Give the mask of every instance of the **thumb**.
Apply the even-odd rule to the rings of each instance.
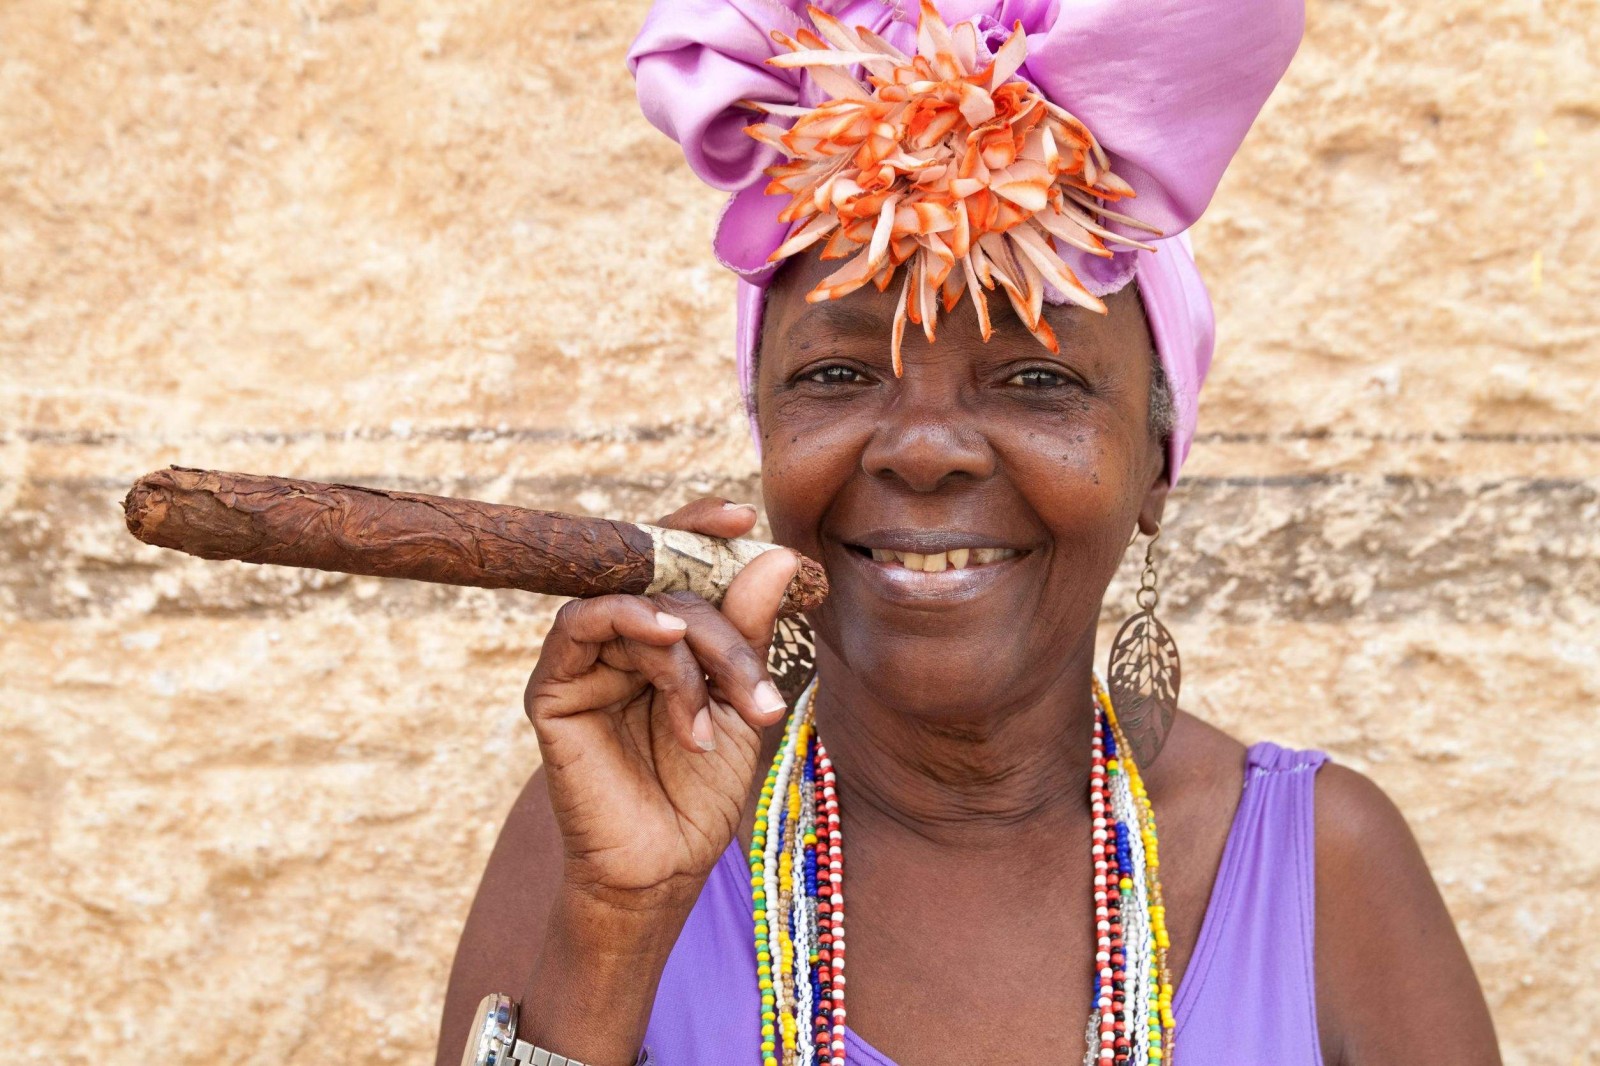
[[[784,595],[799,566],[799,556],[789,549],[779,548],[761,553],[738,573],[730,584],[721,606],[723,614],[752,647],[764,655],[770,643]]]

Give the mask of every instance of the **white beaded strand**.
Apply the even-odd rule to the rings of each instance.
[[[767,829],[754,886],[767,902],[765,948],[770,954],[776,1057],[783,1066],[845,1066],[845,948],[842,880],[842,842],[834,770],[810,716],[814,682],[799,699],[787,725],[763,816]],[[1122,1003],[1127,1066],[1170,1066],[1169,1040],[1162,1042],[1162,1060],[1152,1061],[1152,1031],[1164,1036],[1157,1013],[1161,991],[1156,918],[1150,907],[1159,890],[1148,864],[1143,809],[1133,792],[1132,760],[1118,744],[1116,774],[1107,768],[1106,749],[1114,731],[1098,712],[1094,721],[1089,785],[1096,931],[1095,965],[1099,988],[1085,1031],[1084,1066],[1111,1066],[1119,1060],[1112,982],[1117,968],[1122,971]],[[1123,964],[1113,966],[1110,891],[1118,891],[1118,916]],[[830,980],[826,998],[813,980],[811,959],[822,947],[827,935],[828,960],[818,962]],[[806,787],[802,734],[809,729],[817,763],[812,787]],[[806,891],[807,834],[815,833],[816,897]],[[1118,884],[1111,883],[1110,865],[1117,859],[1117,823],[1127,827],[1126,867],[1118,863]],[[780,909],[778,873],[786,861],[790,870],[790,897]],[[825,1043],[818,1038],[817,1022],[832,1015]],[[784,1022],[794,1026],[786,1062]],[[787,818],[792,786],[797,800],[795,817]],[[790,945],[789,965],[782,965],[782,940]],[[824,921],[818,905],[824,900],[831,910]]]
[[[1095,905],[1096,943],[1095,961],[1099,980],[1094,1012],[1096,1020],[1086,1063],[1110,1063],[1114,1057],[1113,1037],[1111,944],[1108,902],[1109,883],[1107,854],[1109,805],[1107,801],[1104,731],[1100,718],[1096,713],[1093,729],[1089,791],[1092,821],[1093,895]]]
[[[801,779],[801,810],[792,835],[791,858],[795,887],[791,895],[791,919],[793,931],[795,1003],[797,1055],[801,1066],[815,1066],[816,1054],[811,1023],[814,1012],[815,994],[810,978],[810,956],[815,940],[810,900],[805,889],[805,835],[814,822],[814,790],[804,786],[803,765],[795,770]]]
[[[765,874],[763,888],[767,894],[772,983],[778,1047],[782,1048],[782,1018],[790,1006],[785,987],[787,975],[781,963],[780,934],[776,924],[784,921],[787,917],[778,906],[778,856],[781,845],[779,828],[787,795],[788,786],[794,767],[798,736],[804,715],[797,709],[790,717],[782,749],[782,758],[767,812],[768,831],[763,865]]]
[[[1112,780],[1111,796],[1113,815],[1129,828],[1130,870],[1124,872],[1130,882],[1130,888],[1123,892],[1121,913],[1125,956],[1124,973],[1125,1008],[1132,1066],[1148,1066],[1148,1012],[1150,988],[1154,975],[1152,937],[1149,919],[1144,847],[1129,775],[1124,767]],[[1119,750],[1119,762],[1123,761],[1123,753]]]
[[[827,857],[827,890],[830,895],[830,923],[832,936],[830,966],[831,1015],[832,1019],[829,1048],[829,1066],[844,1066],[846,1053],[844,1040],[847,1018],[845,1003],[845,924],[844,920],[842,832],[836,793],[836,777],[825,747],[818,737],[818,768],[822,775],[823,811],[828,838]],[[819,883],[819,896],[823,889]]]

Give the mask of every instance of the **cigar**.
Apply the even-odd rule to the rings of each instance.
[[[646,525],[425,494],[173,466],[138,478],[123,502],[127,527],[138,540],[208,559],[226,559],[483,588],[508,588],[569,597],[690,591],[719,604],[736,573],[772,545],[744,539],[728,540]],[[827,595],[827,580],[820,564],[802,556],[779,611],[785,618],[817,607]]]

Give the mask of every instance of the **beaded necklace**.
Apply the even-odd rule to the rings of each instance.
[[[814,724],[815,680],[801,696],[786,723],[783,740],[763,783],[749,853],[760,1010],[761,1066],[844,1066],[846,1025],[843,854],[835,773]],[[1152,805],[1105,688],[1095,675],[1092,690],[1096,706],[1088,796],[1092,822],[1096,947],[1092,1010],[1085,1033],[1084,1066],[1171,1066],[1173,1059],[1173,989],[1166,955],[1170,944],[1159,877],[1159,848]]]

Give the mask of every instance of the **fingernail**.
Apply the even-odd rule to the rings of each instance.
[[[756,511],[754,504],[734,502],[725,502],[722,506],[722,510],[746,510],[752,512]]]
[[[709,752],[715,749],[715,739],[710,712],[710,706],[700,708],[695,717],[692,726],[692,736],[698,746],[704,751]]]
[[[786,711],[788,707],[787,703],[773,684],[769,681],[761,681],[754,690],[754,696],[757,707],[765,714],[772,715]]]
[[[655,617],[658,625],[666,629],[677,631],[686,631],[687,623],[682,619],[669,613],[657,611]]]

